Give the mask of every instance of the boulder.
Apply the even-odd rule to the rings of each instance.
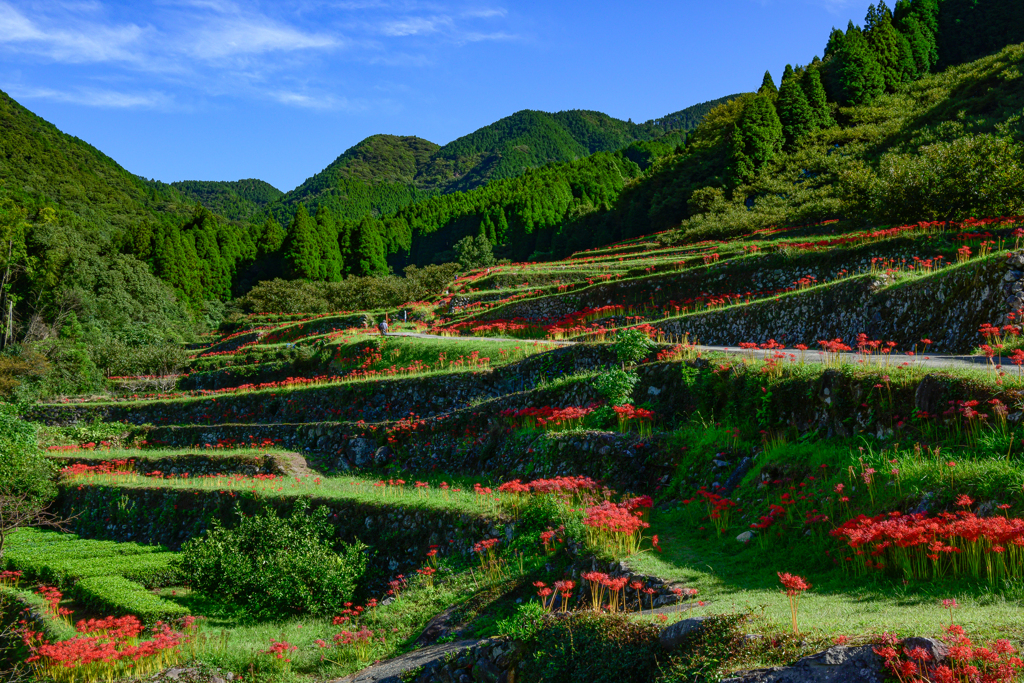
[[[884,683],[886,677],[882,658],[875,654],[872,645],[857,647],[837,646],[823,652],[802,659],[790,666],[742,672],[730,678],[726,679],[721,683]]]
[[[704,622],[711,618],[709,617],[696,617],[682,620],[663,629],[659,636],[659,641],[663,649],[670,651],[676,648],[685,641],[698,633],[704,628]]]
[[[756,537],[753,531],[748,530],[741,533],[736,537],[736,541],[744,544],[748,543]]]
[[[360,437],[350,440],[348,447],[349,460],[357,467],[365,467],[371,464],[378,447],[374,441]]]

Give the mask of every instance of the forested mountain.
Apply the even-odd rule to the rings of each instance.
[[[179,181],[171,183],[182,195],[202,204],[213,212],[230,219],[242,221],[251,219],[261,212],[272,202],[282,197],[284,193],[266,182],[256,179],[245,179],[237,181]]]
[[[358,220],[364,216],[390,214],[432,195],[471,190],[490,181],[516,177],[531,169],[554,163],[576,160],[597,152],[615,152],[635,142],[658,139],[670,133],[691,131],[706,113],[719,103],[735,98],[731,96],[696,105],[656,120],[640,124],[619,120],[599,112],[577,110],[554,113],[526,110],[518,112],[443,146],[412,136],[375,135],[365,139],[340,156],[326,168],[272,205],[270,210],[280,223],[290,223],[300,203],[313,215],[323,205],[339,220]],[[683,136],[672,137],[672,146],[681,143]],[[207,205],[218,213],[229,214]]]
[[[439,148],[437,144],[412,136],[375,135],[365,139],[344,153],[322,171],[308,179],[271,206],[270,210],[278,221],[288,224],[301,204],[314,213],[322,205],[340,219],[358,219],[369,213],[391,213],[429,194],[416,183],[417,175]]]
[[[44,206],[52,207],[63,219],[85,222],[112,234],[140,222],[174,221],[189,210],[180,194],[170,186],[133,175],[94,147],[79,139],[65,134],[0,91],[0,183],[6,194],[27,210],[36,211]]]

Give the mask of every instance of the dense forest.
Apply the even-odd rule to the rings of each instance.
[[[60,367],[82,366],[65,376],[89,378],[83,367],[138,367],[164,362],[158,352],[219,321],[226,304],[258,282],[278,278],[333,282],[457,260],[456,243],[468,237],[485,242],[496,258],[542,260],[637,235],[674,228],[677,240],[721,236],[762,226],[842,217],[871,224],[1021,211],[1023,48],[1003,46],[1024,42],[1024,4],[1011,0],[901,0],[891,9],[883,2],[870,7],[864,20],[822,37],[823,53],[764,80],[756,92],[724,98],[638,125],[594,112],[520,112],[441,147],[419,138],[379,135],[366,139],[287,195],[260,181],[162,183],[134,176],[87,143],[65,134],[0,93],[0,308],[6,345],[24,341]]]
[[[269,204],[281,198],[284,193],[266,182],[256,179],[245,179],[237,181],[178,181],[170,184],[183,195],[198,202],[215,213],[232,220],[244,221],[253,219],[260,215]]]

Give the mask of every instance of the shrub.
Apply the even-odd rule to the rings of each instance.
[[[457,256],[459,265],[465,270],[491,266],[495,265],[495,260],[490,241],[483,235],[464,237],[453,246]]]
[[[639,329],[632,328],[619,331],[612,346],[616,353],[619,362],[625,364],[633,364],[643,359],[649,352],[653,345],[649,337]]]
[[[565,683],[647,683],[658,678],[659,669],[658,660],[662,654],[658,638],[661,629],[654,624],[633,622],[621,616],[605,615],[589,612],[579,612],[563,618],[545,618],[542,627],[536,629],[526,641],[526,656],[517,671],[517,679],[529,681],[557,681]]]
[[[81,580],[75,584],[73,591],[76,598],[97,613],[121,616],[130,614],[135,616],[145,623],[151,624],[157,621],[167,621],[179,618],[188,614],[188,609],[153,594],[140,584],[120,576],[93,576]]]
[[[0,487],[0,496],[27,496],[28,502],[42,506],[49,502],[56,494],[56,487],[54,482],[56,471],[38,446],[36,425],[21,419],[14,405],[0,403]]]
[[[345,546],[340,554],[334,552],[329,541],[334,531],[327,521],[329,510],[323,506],[308,514],[308,500],[297,503],[290,517],[283,518],[266,510],[255,516],[242,517],[237,527],[228,530],[216,521],[204,537],[191,540],[183,546],[179,564],[185,579],[193,589],[228,599],[240,605],[254,618],[279,618],[282,614],[305,613],[324,615],[339,612],[352,595],[366,568],[365,546],[358,542]]]
[[[1024,211],[1024,195],[1021,190],[1024,179],[1024,148],[1008,139],[987,134],[960,137],[948,142],[938,142],[924,146],[910,154],[886,154],[881,160],[878,173],[871,186],[871,202],[875,214],[880,221],[905,222],[921,220],[960,220],[968,217],[1010,215]]]
[[[622,405],[630,402],[633,389],[638,380],[637,374],[620,369],[613,369],[598,376],[594,381],[593,386],[610,404],[617,405]]]

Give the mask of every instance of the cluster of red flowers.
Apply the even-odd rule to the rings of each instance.
[[[81,463],[68,466],[61,469],[62,474],[68,476],[74,476],[123,473],[127,472],[133,469],[135,460],[121,459],[120,460],[104,461],[94,465],[88,465]]]
[[[11,570],[9,571],[0,571],[0,587],[16,587],[22,576],[22,572],[17,570]]]
[[[948,627],[943,639],[948,649],[948,657],[945,663],[939,663],[928,649],[917,645],[910,647],[905,643],[900,644],[893,634],[885,634],[881,645],[873,649],[883,659],[886,667],[899,683],[957,683],[964,681],[987,683],[1012,683],[1019,680],[1024,663],[1017,655],[1017,650],[1008,640],[1000,639],[984,647],[974,645],[961,626],[953,624]]]
[[[949,575],[987,576],[991,581],[1024,576],[1024,520],[997,516],[981,518],[966,510],[956,513],[942,513],[932,518],[923,513],[903,515],[897,512],[870,517],[859,515],[830,532],[854,550],[854,554],[845,558],[846,563],[862,571],[872,569],[900,571],[909,577],[924,579]],[[958,502],[965,507],[972,502],[965,495]]]
[[[61,682],[112,680],[130,674],[138,676],[154,672],[178,661],[180,645],[188,641],[195,626],[195,619],[190,617],[183,622],[182,631],[177,631],[159,621],[151,630],[151,639],[138,641],[145,630],[136,616],[123,616],[77,622],[76,629],[82,635],[56,643],[47,643],[42,633],[26,629],[22,639],[32,654],[26,661],[32,665],[38,677]]]
[[[582,476],[567,476],[548,479],[537,479],[524,484],[518,479],[507,482],[499,486],[497,490],[502,493],[536,493],[540,494],[563,493],[575,494],[581,492],[594,491],[599,489],[600,485],[591,478]]]
[[[576,407],[556,408],[551,406],[529,407],[518,410],[504,410],[499,414],[504,418],[518,421],[519,425],[528,428],[538,428],[550,431],[566,428],[567,429],[581,426],[584,418],[596,409],[597,404],[591,404],[585,407]]]
[[[633,554],[639,550],[642,539],[643,530],[651,526],[643,519],[644,513],[641,507],[641,499],[629,499],[621,503],[606,501],[586,509],[586,515],[583,521],[589,542],[592,546],[601,547],[615,556],[627,556]]]

